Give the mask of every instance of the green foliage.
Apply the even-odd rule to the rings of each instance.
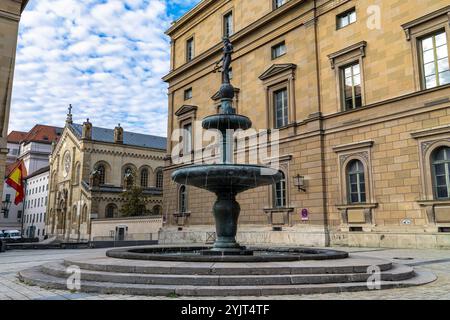
[[[149,214],[145,208],[145,203],[144,198],[143,189],[138,187],[134,187],[127,190],[122,194],[122,198],[123,198],[125,202],[121,209],[122,215],[126,217],[141,216]]]

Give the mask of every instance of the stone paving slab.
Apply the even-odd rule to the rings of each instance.
[[[430,250],[396,249],[344,248],[337,249],[355,253],[360,256],[375,257],[382,259],[407,258],[413,258],[413,260],[392,260],[393,262],[409,265],[421,264],[415,268],[419,270],[430,271],[437,275],[438,279],[433,283],[423,286],[401,289],[377,290],[362,292],[352,292],[306,295],[302,296],[297,295],[283,296],[247,297],[245,299],[272,300],[315,300],[319,299],[330,300],[351,300],[355,299],[370,300],[391,300],[396,299],[419,300],[450,300],[450,250]],[[82,250],[58,250],[8,251],[0,254],[0,300],[104,300],[108,299],[119,300],[151,300],[176,299],[167,297],[148,297],[124,295],[87,294],[69,293],[64,290],[48,290],[33,286],[28,286],[20,282],[17,278],[17,272],[35,266],[39,266],[46,262],[56,262],[66,258],[73,258],[80,255],[86,256],[86,254],[96,256],[107,251],[104,249],[86,249]],[[198,300],[217,300],[217,297],[203,297]],[[238,298],[232,296],[219,298],[223,300],[234,300]],[[190,300],[194,297],[180,297],[179,300]]]

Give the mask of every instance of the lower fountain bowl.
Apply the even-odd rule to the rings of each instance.
[[[324,249],[282,247],[276,248],[254,247],[243,248],[234,252],[229,251],[223,252],[214,250],[209,246],[166,246],[162,247],[154,246],[156,247],[114,249],[107,251],[106,256],[114,258],[136,260],[161,261],[203,262],[279,262],[317,260],[324,260],[343,259],[348,258],[348,253],[334,250]]]

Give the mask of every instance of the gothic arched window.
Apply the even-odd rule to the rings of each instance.
[[[100,185],[105,184],[106,178],[106,170],[104,165],[102,164],[101,164],[97,166],[97,168],[99,179],[99,183],[102,184]]]
[[[433,152],[431,157],[433,181],[436,199],[450,199],[450,147],[445,146],[437,149]]]
[[[105,213],[106,218],[114,218],[116,215],[117,210],[117,206],[114,204],[108,204],[106,208],[106,215]]]
[[[140,176],[141,183],[141,187],[146,188],[148,187],[148,177],[149,173],[147,168],[145,168],[141,170],[141,178]]]
[[[156,174],[156,188],[158,188],[162,189],[163,187],[163,174],[162,170],[158,170]]]
[[[366,203],[366,198],[365,177],[364,166],[362,162],[358,160],[353,160],[348,164],[347,169],[348,197],[349,203]]]

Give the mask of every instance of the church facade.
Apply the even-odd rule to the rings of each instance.
[[[172,227],[167,228],[166,237],[175,240],[208,240],[214,231],[211,209],[214,202],[214,195],[195,188],[171,183],[170,178],[173,171],[194,161],[191,155],[207,146],[193,140],[202,129],[195,122],[219,111],[217,90],[221,82],[221,75],[214,72],[214,66],[222,54],[222,37],[229,37],[234,46],[234,51],[230,78],[235,90],[234,106],[238,113],[250,117],[254,128],[263,132],[278,143],[280,153],[258,160],[263,164],[277,162],[285,177],[278,185],[247,191],[238,197],[241,207],[239,239],[248,243],[288,243],[302,245],[338,245],[429,248],[450,247],[450,7],[447,0],[379,1],[357,0],[275,0],[204,0],[174,23],[167,32],[171,39],[171,72],[163,79],[169,83],[168,133],[184,128],[184,137],[168,140],[168,156],[164,170],[164,211]],[[170,152],[179,144],[179,140],[185,141],[181,154]],[[179,155],[186,156],[192,161],[179,163]]]
[[[133,133],[124,131],[120,125],[113,130],[95,127],[88,120],[81,125],[72,122],[72,115],[69,113],[64,130],[50,157],[50,178],[46,224],[46,234],[50,237],[55,236],[59,239],[66,240],[86,241],[91,239],[91,226],[93,220],[112,221],[119,218],[122,222],[129,217],[123,217],[121,210],[124,203],[123,192],[136,187],[140,188],[145,205],[133,214],[133,218],[147,216],[160,217],[162,213],[162,187],[163,179],[162,168],[164,164],[163,158],[166,152],[166,138]]]

